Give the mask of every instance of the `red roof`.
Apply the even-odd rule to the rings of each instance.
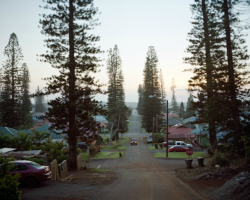
[[[168,128],[168,132],[171,134],[191,134],[190,132],[196,129],[193,129],[186,127],[185,126],[181,124],[178,124],[172,127]]]

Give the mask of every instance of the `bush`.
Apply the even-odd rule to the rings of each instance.
[[[227,158],[225,154],[220,152],[221,151],[215,150],[213,157],[208,161],[208,166],[213,167],[215,167],[215,165],[220,165],[220,167],[228,167],[230,163],[229,159]]]
[[[161,143],[159,143],[160,148],[163,149],[163,144]]]
[[[34,158],[24,158],[27,160],[35,162],[41,165],[44,165],[45,164],[45,160],[42,158],[36,158],[32,157]]]
[[[212,147],[210,146],[209,147],[208,145],[207,152],[211,157],[213,154]]]
[[[163,143],[164,141],[164,139],[162,135],[160,134],[162,133],[158,133],[157,136],[158,143]],[[156,142],[156,133],[154,133],[153,138],[154,136],[153,141]]]
[[[78,155],[83,151],[79,148],[76,149]]]
[[[68,163],[71,159],[72,158],[68,156],[70,155],[62,155],[57,157],[57,162],[58,164],[64,161],[65,160],[67,160]]]
[[[155,144],[155,149],[158,149],[158,144]]]
[[[2,153],[0,156],[0,166],[1,164],[0,173],[0,199],[4,200],[11,199],[17,199],[17,200],[21,198],[21,191],[18,191],[18,187],[19,183],[18,181],[20,177],[20,174],[16,174],[14,175],[9,172],[13,169],[14,165],[10,165],[9,162],[12,160],[3,158]]]

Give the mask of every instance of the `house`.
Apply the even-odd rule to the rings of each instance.
[[[173,118],[169,118],[168,121],[168,126],[171,127],[177,124],[185,124],[179,120]],[[164,122],[163,123],[167,124],[166,123],[166,119],[162,121]]]
[[[181,124],[176,124],[175,126],[168,128],[168,133],[169,131],[168,138],[175,139],[193,139],[195,138],[195,134],[193,134],[190,132],[194,130],[192,129],[191,129]],[[166,135],[162,136],[165,138],[166,138]]]
[[[195,128],[195,125],[192,123],[197,120],[197,118],[193,116],[188,118],[187,118],[183,120],[183,122],[187,127],[191,128]]]

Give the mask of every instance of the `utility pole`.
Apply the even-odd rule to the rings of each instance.
[[[168,157],[168,99],[167,101],[167,107],[166,120],[166,157]]]
[[[152,137],[152,145],[153,147],[154,139],[154,116],[153,119],[153,124]]]
[[[158,147],[158,125],[157,114],[156,116],[156,143]]]

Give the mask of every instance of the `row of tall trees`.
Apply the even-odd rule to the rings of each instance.
[[[0,122],[2,126],[17,127],[21,125],[28,126],[32,124],[31,115],[29,115],[32,108],[29,92],[30,76],[27,64],[22,62],[23,60],[23,56],[21,47],[20,47],[18,39],[15,33],[11,33],[8,43],[4,50],[4,55],[7,57],[4,63],[0,73],[0,114],[1,112]]]
[[[118,46],[116,45],[115,44],[114,48],[109,50],[108,53],[107,66],[107,70],[109,78],[108,91],[108,101],[107,105],[108,113],[108,119],[107,117],[109,124],[108,126],[110,131],[110,140],[114,135],[116,139],[117,138],[119,137],[119,132],[123,133],[127,131],[127,114],[128,108],[125,104],[125,95],[123,85],[124,81],[124,77],[122,71],[122,61],[119,52]]]
[[[94,76],[98,71],[100,58],[97,55],[103,52],[95,45],[101,38],[90,33],[90,32],[98,23],[95,17],[98,12],[98,8],[94,7],[93,0],[60,0],[54,1],[50,0],[46,0],[44,8],[47,12],[41,15],[40,24],[42,29],[41,33],[47,37],[45,44],[49,51],[41,55],[41,61],[48,63],[54,68],[58,69],[59,75],[54,75],[45,79],[47,82],[47,87],[44,88],[45,92],[37,94],[38,96],[58,93],[61,95],[55,99],[48,102],[49,107],[46,117],[52,123],[51,128],[63,131],[67,136],[69,147],[69,155],[71,158],[69,165],[70,169],[76,170],[76,156],[77,158],[76,146],[77,136],[90,135],[95,134],[98,129],[94,116],[98,114],[102,114],[104,111],[102,104],[94,99],[94,95],[101,94],[105,92],[100,88],[104,85],[98,83]]]
[[[238,153],[241,150],[239,141],[242,134],[244,119],[248,118],[242,110],[243,107],[249,104],[248,100],[249,91],[245,88],[249,83],[249,72],[247,69],[247,61],[249,58],[243,32],[244,28],[240,21],[240,14],[235,8],[239,2],[238,0],[195,0],[195,3],[190,6],[193,14],[193,19],[192,23],[193,27],[189,35],[189,45],[186,51],[192,55],[183,59],[185,62],[195,67],[189,70],[195,74],[189,81],[189,90],[194,92],[194,96],[197,100],[192,104],[197,108],[200,123],[204,122],[209,124],[209,130],[210,142],[213,147],[217,149],[217,144],[216,133],[223,130],[228,132],[227,138],[232,137]]]

